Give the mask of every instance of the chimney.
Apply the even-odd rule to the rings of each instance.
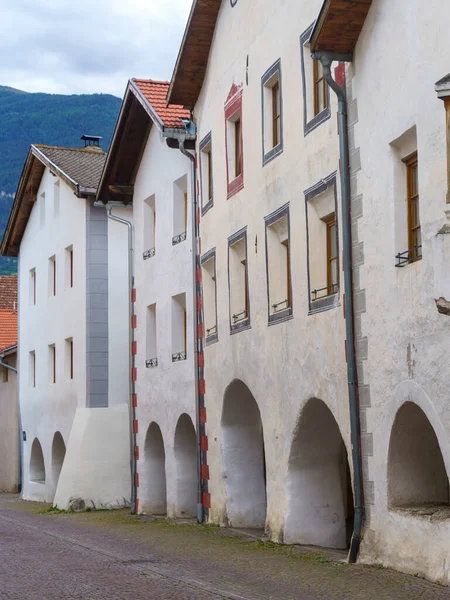
[[[80,139],[84,141],[85,143],[85,149],[92,151],[102,152],[102,150],[100,146],[100,141],[102,140],[102,136],[98,136],[83,134]]]

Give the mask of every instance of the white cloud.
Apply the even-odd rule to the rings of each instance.
[[[0,13],[2,17],[2,34],[0,38],[0,85],[6,85],[29,91],[57,93],[85,93],[102,92],[122,96],[128,79],[132,77],[147,77],[157,79],[170,79],[191,5],[192,0],[79,0],[0,0]]]

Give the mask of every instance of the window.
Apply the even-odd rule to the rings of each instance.
[[[200,170],[202,201],[202,216],[213,206],[213,178],[212,155],[212,143],[211,132],[200,142]]]
[[[54,254],[49,260],[49,273],[48,277],[49,287],[49,296],[56,296],[56,257]]]
[[[206,344],[208,345],[218,340],[217,315],[217,300],[216,277],[216,259],[215,248],[204,254],[201,260],[202,268],[203,305]]]
[[[405,160],[407,175],[407,192],[408,214],[408,247],[409,253],[408,257],[410,262],[421,259],[422,255],[421,224],[420,226],[419,196],[418,173],[418,156],[416,152]]]
[[[306,136],[320,125],[331,117],[329,88],[324,77],[322,64],[317,60],[312,59],[309,45],[309,41],[313,26],[312,24],[300,37],[300,44],[302,75],[303,91],[303,100],[304,134]]]
[[[226,140],[227,172],[227,198],[229,198],[243,188],[243,142],[242,119],[242,88],[233,84],[225,104]]]
[[[270,67],[262,77],[262,121],[263,141],[263,164],[265,164],[281,153],[283,149],[282,107],[281,74],[281,62],[279,59],[275,64]]]
[[[53,210],[54,208],[54,217],[58,217],[60,208],[60,182],[59,180],[55,182],[53,187],[54,195],[53,199],[54,201]]]
[[[49,346],[49,363],[48,361],[49,367],[49,383],[53,383],[52,384],[56,383],[56,349],[54,344],[50,345]]]
[[[36,360],[35,351],[30,351],[29,354],[29,386],[35,388],[36,386]]]
[[[339,275],[338,229],[336,215],[336,174],[334,173],[305,192],[306,205],[307,239],[308,275],[309,295],[309,310],[310,314],[332,308],[338,305]]]
[[[172,362],[176,362],[186,360],[187,356],[187,326],[186,303],[186,294],[184,293],[172,297]]]
[[[144,226],[144,247],[143,258],[145,260],[155,255],[155,250],[156,216],[155,195],[152,195],[144,201],[144,220],[143,218]]]
[[[185,175],[174,182],[173,199],[173,232],[172,245],[176,245],[185,240],[186,241],[188,208],[187,187],[187,176]]]
[[[66,272],[66,288],[73,288],[74,280],[74,275],[73,252],[73,246],[67,247],[65,252]]]
[[[29,290],[30,304],[31,306],[36,305],[36,269],[34,268],[30,270],[30,286]]]
[[[147,307],[146,324],[146,367],[150,368],[158,366],[157,349],[157,340],[156,317],[156,303],[155,303]]]
[[[45,192],[44,192],[42,193],[41,193],[39,198],[40,218],[40,226],[42,229],[45,225],[45,217],[46,209],[45,196]]]
[[[292,286],[291,277],[289,203],[265,218],[266,232],[266,252],[268,299],[268,316],[269,324],[282,321],[292,316]]]
[[[65,355],[65,363],[66,379],[73,380],[74,376],[74,365],[73,342],[73,338],[69,338],[65,340],[66,357]]]
[[[246,228],[231,236],[228,240],[229,249],[228,256],[229,299],[230,301],[230,328],[232,333],[250,326],[250,312],[248,286],[247,245],[247,233]]]

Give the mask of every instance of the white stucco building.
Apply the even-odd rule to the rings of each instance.
[[[185,136],[182,118],[189,119],[189,112],[178,106],[165,107],[168,82],[132,79],[128,84],[97,196],[106,206],[120,202],[132,206],[134,217],[134,315],[134,377],[136,485],[137,512],[192,517],[197,515],[197,464],[195,378],[196,372],[194,344],[193,255],[191,161],[178,150],[168,147],[167,139],[178,135]]]
[[[22,495],[26,499],[52,502],[60,508],[66,508],[76,499],[79,505],[108,507],[126,504],[130,499],[129,389],[128,352],[128,295],[127,291],[126,230],[109,220],[105,210],[93,206],[97,184],[104,164],[105,154],[97,147],[70,149],[33,145],[28,154],[1,247],[2,254],[19,257],[19,394],[23,436],[23,478]],[[124,245],[125,260],[115,257],[116,247]]]

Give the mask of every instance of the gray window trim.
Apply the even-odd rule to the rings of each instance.
[[[266,265],[267,298],[268,324],[269,326],[284,322],[293,318],[293,302],[292,279],[291,243],[290,228],[290,204],[289,202],[284,205],[264,218],[265,224],[265,243]],[[289,243],[288,248],[290,261],[290,286],[291,306],[282,311],[274,314],[270,313],[269,273],[268,268],[268,255],[267,228],[285,216],[287,216],[288,224],[288,237]]]
[[[247,226],[244,227],[228,238],[228,281],[229,303],[229,311],[230,335],[232,335],[251,328],[251,313],[250,300],[248,276],[248,255],[247,232]],[[236,324],[232,324],[231,305],[230,272],[230,247],[242,239],[245,239],[245,249],[246,271],[246,280],[247,298],[248,314],[247,318]]]
[[[201,260],[201,264],[203,267],[203,264],[214,258],[214,276],[215,292],[216,326],[216,331],[214,334],[207,336],[206,329],[205,330],[205,340],[206,346],[208,346],[219,341],[218,332],[218,321],[217,298],[217,281],[216,258],[216,248],[214,247],[202,255]]]
[[[302,69],[303,97],[304,129],[304,135],[305,137],[324,122],[331,118],[330,97],[330,92],[328,84],[327,86],[327,107],[321,112],[308,122],[307,119],[307,92],[305,66],[304,46],[309,40],[314,26],[314,22],[300,37],[301,71]]]
[[[280,57],[264,74],[261,79],[261,110],[262,132],[262,161],[263,167],[277,156],[283,152],[283,93],[282,82],[281,59]],[[265,153],[264,143],[265,133],[265,115],[264,88],[268,80],[278,71],[278,77],[280,93],[280,140],[279,144]]]
[[[212,186],[213,196],[205,205],[203,202],[204,197],[203,182],[203,166],[202,153],[204,148],[210,143],[211,149],[211,159],[212,157],[212,132],[209,132],[201,141],[199,145],[200,171],[201,196],[202,202],[201,211],[201,215],[204,216],[214,205],[214,186],[213,169],[211,169]]]
[[[331,187],[334,188],[335,216],[336,226],[336,238],[338,262],[340,266],[339,233],[339,226],[337,196],[337,173],[336,171],[330,175],[304,191],[305,199],[306,231],[308,291],[308,316],[333,309],[340,306],[340,267],[337,272],[338,278],[337,284],[338,288],[337,293],[315,301],[311,301],[310,267],[308,211],[308,202],[316,197]]]

